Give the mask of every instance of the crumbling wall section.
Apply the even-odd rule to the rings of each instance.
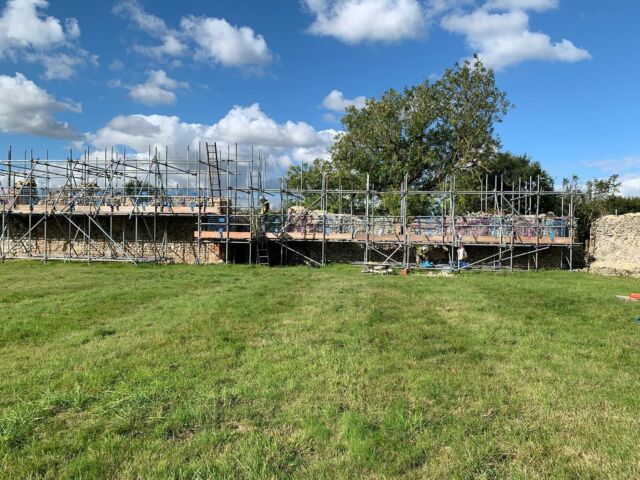
[[[640,277],[640,212],[617,216],[611,215],[602,217],[592,224],[589,254],[589,272],[607,275],[626,275]]]
[[[53,218],[49,220],[46,230],[40,216],[34,216],[32,222],[37,225],[29,236],[29,219],[25,216],[13,216],[11,220],[10,228],[7,227],[5,240],[0,241],[0,252],[8,252],[7,258],[24,258],[31,255],[39,257],[60,258],[103,259],[107,260],[146,259],[158,258],[165,262],[176,263],[195,264],[198,260],[202,263],[224,263],[224,244],[201,243],[200,247],[194,238],[195,222],[194,218],[160,217],[154,229],[153,219],[139,219],[137,229],[134,220],[124,216],[110,218],[104,216],[96,217],[90,222],[88,218],[80,216],[73,218],[73,222],[87,232],[91,231],[91,241],[88,241],[87,236],[76,228],[69,229],[69,224],[64,220]],[[165,227],[167,236],[163,241]],[[154,242],[154,230],[157,238]]]

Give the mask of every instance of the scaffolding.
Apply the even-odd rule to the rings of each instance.
[[[196,152],[187,148],[180,159],[169,158],[169,149],[151,149],[144,155],[109,150],[86,152],[76,159],[71,150],[65,160],[36,159],[31,152],[16,160],[10,148],[6,160],[0,160],[0,259],[60,260],[64,261],[152,263],[179,262],[200,264],[217,263],[287,264],[299,261],[319,267],[333,261],[335,250],[353,248],[352,263],[409,268],[462,270],[475,268],[506,269],[524,268],[538,270],[541,258],[557,251],[557,267],[574,270],[574,250],[580,246],[576,239],[575,198],[580,194],[573,183],[558,191],[542,191],[539,178],[527,178],[506,186],[502,178],[485,176],[477,190],[457,189],[455,176],[446,179],[439,190],[424,191],[412,189],[406,176],[396,190],[378,190],[367,175],[360,189],[343,189],[340,179],[323,175],[320,188],[305,187],[303,176],[291,186],[285,179],[269,178],[267,157],[259,150],[219,144],[200,143]],[[444,258],[439,261],[429,257],[436,251]]]

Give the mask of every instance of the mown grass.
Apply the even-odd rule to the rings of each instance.
[[[640,325],[632,322],[640,313],[638,305],[616,301],[613,295],[640,290],[639,281],[555,272],[520,274],[466,274],[450,278],[417,276],[371,277],[352,267],[270,269],[249,267],[128,266],[7,263],[0,266],[0,478],[638,478],[640,474]]]

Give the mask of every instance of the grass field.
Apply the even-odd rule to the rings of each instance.
[[[640,474],[640,325],[632,321],[640,315],[640,305],[616,301],[613,295],[640,290],[639,281],[556,272],[521,274],[465,274],[451,278],[416,276],[371,277],[348,265],[323,269],[289,268],[83,265],[0,263],[0,478],[638,478]]]

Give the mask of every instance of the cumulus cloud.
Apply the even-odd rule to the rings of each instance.
[[[193,54],[194,61],[211,62],[230,67],[261,67],[271,62],[273,56],[263,36],[256,33],[248,26],[236,27],[223,19],[206,17],[189,16],[181,18],[180,29],[168,28],[164,20],[145,11],[137,0],[121,0],[114,8],[115,13],[128,19],[139,29],[159,42],[154,45],[134,45],[133,49],[143,54],[162,60]]]
[[[67,42],[67,34],[64,30],[59,19],[41,14],[38,9],[48,8],[48,2],[43,0],[9,0],[6,5],[0,18],[0,52],[4,54],[10,54],[14,49],[23,48],[41,49],[45,50]],[[76,21],[72,33],[77,36],[78,30]]]
[[[169,77],[164,70],[152,70],[148,72],[147,79],[144,83],[133,85],[129,90],[130,97],[136,101],[150,106],[161,105],[169,105],[174,104],[176,100],[176,96],[173,90],[189,87],[188,83],[175,80]]]
[[[214,136],[226,142],[235,142],[259,145],[265,147],[277,148],[312,147],[322,143],[322,138],[316,130],[305,122],[295,122],[289,121],[280,124],[261,111],[259,104],[256,103],[248,107],[235,106],[218,123],[213,126],[212,132]]]
[[[131,22],[140,30],[153,38],[158,39],[161,43],[152,46],[134,45],[133,49],[141,53],[157,58],[163,58],[167,56],[180,56],[186,52],[187,47],[180,38],[180,32],[167,27],[163,19],[145,11],[137,0],[123,0],[116,4],[113,10],[116,14],[128,19]]]
[[[545,9],[556,3],[542,0],[495,0],[487,4],[485,8],[480,8],[468,13],[458,11],[445,16],[440,25],[447,31],[464,35],[467,45],[478,54],[485,63],[498,69],[517,64],[527,60],[542,60],[566,62],[577,62],[591,58],[588,51],[574,45],[571,41],[564,39],[559,42],[552,42],[549,36],[541,32],[532,32],[529,28],[529,16],[525,11],[515,7]],[[491,8],[510,9],[504,12],[491,12]]]
[[[488,0],[484,7],[486,9],[501,9],[505,10],[518,9],[525,10],[544,11],[557,8],[559,0]]]
[[[46,70],[46,77],[50,79],[67,78],[72,76],[76,68],[88,64],[97,64],[98,57],[78,47],[74,42],[80,37],[81,31],[77,19],[73,18],[66,19],[63,26],[61,21],[57,18],[44,15],[41,10],[48,8],[48,0],[8,0],[6,5],[0,17],[0,58],[8,58],[15,61],[22,57],[28,61],[42,63]]]
[[[0,74],[0,131],[7,133],[21,133],[59,139],[78,140],[80,137],[67,122],[58,121],[53,117],[56,112],[70,111],[78,113],[82,110],[80,105],[72,102],[57,100],[46,91],[20,73],[16,73],[13,77]]]
[[[461,7],[469,5],[474,5],[476,2],[476,0],[428,0],[426,4],[426,10],[428,18],[432,19],[446,12],[449,12]]]
[[[318,131],[306,123],[288,121],[280,123],[263,113],[258,103],[247,107],[235,106],[224,117],[214,124],[186,123],[176,116],[152,115],[135,115],[115,117],[104,127],[87,137],[87,142],[96,147],[101,148],[117,145],[129,147],[138,152],[147,152],[149,147],[163,149],[166,145],[173,154],[186,151],[187,146],[197,150],[199,141],[216,141],[220,145],[233,145],[237,143],[246,146],[253,146],[266,154],[270,162],[278,166],[287,166],[292,162],[310,161],[316,158],[328,158],[328,151],[337,132],[333,130],[324,130]]]
[[[350,99],[345,98],[343,93],[338,90],[333,90],[323,99],[322,106],[327,109],[338,112],[342,112],[349,106],[354,106],[359,109],[365,106],[366,97],[360,96]]]
[[[620,180],[621,180],[621,194],[625,196],[632,197],[640,197],[640,174],[636,173],[634,174],[630,173],[622,176]]]
[[[72,53],[59,52],[55,54],[40,53],[27,54],[25,59],[40,63],[45,67],[45,78],[50,79],[70,79],[80,67],[87,65],[98,65],[98,56],[81,49],[79,49]]]
[[[162,39],[161,38],[162,43],[157,45],[152,46],[134,45],[133,50],[146,55],[159,59],[164,59],[168,57],[183,55],[187,49],[186,45],[182,42],[174,32],[166,32]]]
[[[123,0],[115,4],[112,12],[128,19],[143,31],[149,35],[158,38],[162,38],[166,33],[168,29],[164,20],[157,16],[145,11],[141,4],[136,0]]]
[[[235,27],[223,19],[190,16],[182,19],[181,24],[184,34],[191,38],[198,46],[195,58],[200,60],[217,62],[225,66],[234,66],[265,65],[271,61],[272,55],[264,38],[248,27]]]
[[[362,42],[394,42],[409,38],[418,38],[424,36],[427,28],[426,13],[421,2],[417,0],[303,0],[303,4],[315,18],[308,30],[311,34],[322,36],[330,36],[349,44],[356,44]]]

